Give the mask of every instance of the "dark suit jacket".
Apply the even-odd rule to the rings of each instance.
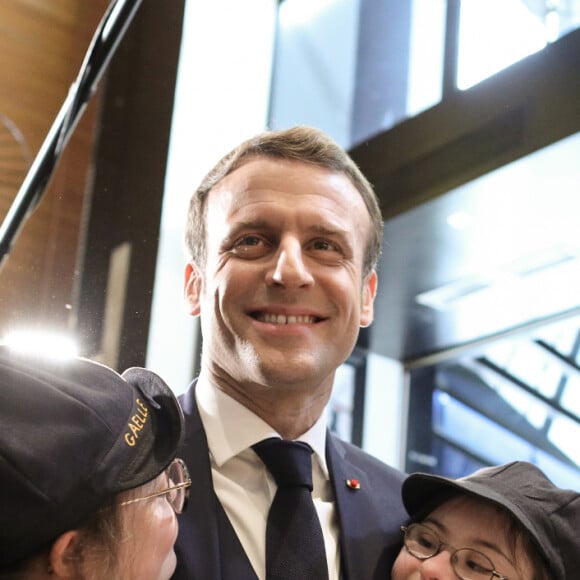
[[[390,578],[390,569],[401,545],[400,527],[408,518],[401,499],[401,486],[404,474],[386,465],[354,446],[342,441],[329,433],[327,439],[327,461],[334,491],[340,528],[340,543],[342,558],[342,575],[345,580],[384,580]],[[173,578],[180,580],[256,580],[256,576],[213,490],[207,441],[195,400],[195,384],[180,398],[186,420],[186,430],[183,444],[179,454],[189,467],[192,483],[187,511],[179,517],[180,530],[176,546],[178,565]],[[346,479],[358,479],[361,488],[355,491],[346,485]]]

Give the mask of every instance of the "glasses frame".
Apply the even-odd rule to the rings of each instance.
[[[185,479],[184,481],[178,484],[145,496],[134,498],[121,502],[118,506],[124,506],[136,503],[137,502],[150,499],[171,493],[172,491],[185,490],[184,493],[183,505],[180,510],[177,510],[172,502],[169,503],[177,515],[184,512],[187,506],[189,492],[189,488],[192,483],[186,464],[179,458],[175,458],[164,471],[164,474],[168,472],[172,465],[177,464],[179,465],[183,472]]]
[[[459,575],[455,569],[454,559],[453,556],[461,550],[470,550],[479,554],[488,560],[492,566],[491,574],[489,580],[496,578],[499,580],[509,580],[509,578],[498,572],[492,560],[486,555],[479,551],[472,548],[456,548],[443,542],[436,533],[423,524],[419,523],[415,523],[408,526],[402,526],[400,528],[404,535],[404,547],[409,554],[419,560],[423,561],[434,557],[443,551],[448,550],[451,556],[451,565],[456,576],[462,580],[469,580]],[[425,528],[437,539],[438,545],[434,553],[428,556],[420,556],[410,550],[407,544],[407,531],[418,527]]]

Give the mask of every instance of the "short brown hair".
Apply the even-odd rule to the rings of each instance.
[[[125,540],[136,537],[131,522],[132,511],[145,508],[143,503],[136,504],[128,509],[121,505],[122,501],[134,499],[155,492],[156,486],[157,477],[142,485],[116,495],[87,517],[75,528],[80,538],[74,558],[74,564],[78,577],[88,580],[107,578],[128,578],[127,564],[133,556],[131,551],[133,544]],[[30,577],[38,560],[48,563],[53,540],[49,545],[27,558],[10,566],[0,569],[0,580],[24,580]]]
[[[207,197],[210,191],[225,177],[247,162],[250,158],[263,157],[275,158],[312,164],[345,174],[360,194],[368,210],[372,225],[363,262],[363,275],[367,275],[376,266],[381,250],[383,231],[383,222],[378,200],[371,185],[345,150],[322,131],[308,126],[297,126],[289,129],[263,132],[245,141],[224,156],[205,177],[190,199],[185,238],[186,247],[191,259],[201,267],[206,263],[206,229],[205,218]]]
[[[115,577],[117,572],[118,556],[124,548],[121,542],[123,525],[121,508],[114,498],[108,501],[99,509],[93,512],[81,522],[75,530],[80,534],[81,541],[75,554],[75,565],[78,577],[96,578]],[[45,565],[49,562],[50,552],[56,538],[46,546],[25,559],[0,569],[0,580],[24,580],[31,577],[33,571],[39,561]]]

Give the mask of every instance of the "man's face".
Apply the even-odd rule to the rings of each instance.
[[[191,315],[201,314],[204,365],[224,384],[254,384],[283,389],[309,389],[323,384],[330,389],[335,370],[349,355],[355,343],[359,328],[372,322],[376,275],[373,271],[363,280],[362,267],[371,219],[361,196],[346,176],[309,164],[256,157],[228,175],[209,194],[207,202],[207,259],[203,271],[190,264],[186,271],[186,293]]]

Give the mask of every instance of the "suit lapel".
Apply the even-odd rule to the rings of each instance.
[[[365,485],[366,477],[363,471],[345,460],[343,449],[338,448],[333,436],[327,433],[327,459],[331,481],[334,492],[339,522],[342,573],[341,578],[354,580],[364,578],[368,571],[368,564],[365,560],[364,553],[364,541],[357,537],[358,526],[356,522],[368,512],[368,499],[367,495],[371,490]],[[356,489],[356,485],[347,486],[347,481],[359,483],[361,489]]]
[[[180,399],[186,419],[186,433],[180,454],[188,466],[193,481],[186,512],[179,517],[180,532],[177,545],[178,561],[182,560],[188,563],[188,571],[195,570],[195,578],[207,580],[213,579],[218,580],[222,578],[220,563],[219,530],[216,509],[216,500],[213,488],[207,441],[195,400],[195,390],[193,386]],[[180,578],[189,577],[176,574]]]
[[[186,419],[186,435],[180,453],[189,468],[193,482],[190,492],[187,510],[180,518],[180,530],[177,548],[178,562],[182,561],[188,564],[181,569],[179,563],[175,578],[181,580],[258,580],[255,573],[227,516],[213,489],[213,485],[207,440],[194,395],[195,389],[193,385],[180,399]]]

